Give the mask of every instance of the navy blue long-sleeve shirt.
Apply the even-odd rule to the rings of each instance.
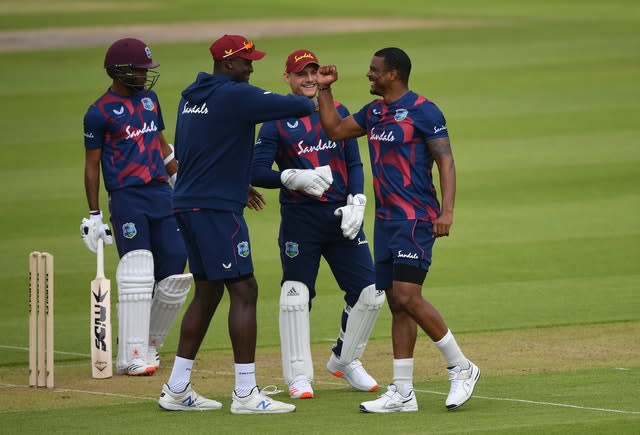
[[[246,204],[251,175],[251,167],[256,124],[270,120],[310,115],[316,109],[313,100],[300,96],[275,94],[244,82],[235,82],[228,76],[200,72],[196,81],[184,90],[179,104],[174,145],[179,167],[173,198],[173,207],[180,210],[199,209],[212,209],[241,213]]]

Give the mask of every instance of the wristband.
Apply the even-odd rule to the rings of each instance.
[[[168,156],[164,158],[163,162],[165,166],[174,159],[174,148],[172,144],[168,144],[171,150],[171,152]]]
[[[318,91],[326,91],[331,90],[331,87],[329,86],[325,87],[317,87]]]
[[[90,215],[95,216],[102,214],[100,213],[102,212],[98,209],[99,210],[90,210],[89,213]]]

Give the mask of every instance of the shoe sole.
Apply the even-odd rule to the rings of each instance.
[[[399,408],[380,410],[377,411],[371,410],[366,409],[364,406],[360,405],[360,411],[364,413],[384,413],[405,412],[414,412],[418,411],[418,408]]]
[[[450,405],[446,406],[447,410],[449,411],[453,411],[460,408],[462,406],[470,400],[473,394],[476,385],[480,377],[480,370],[478,366],[478,370],[472,385],[470,393],[466,400],[459,404]]]
[[[179,405],[174,405],[164,404],[158,403],[159,407],[164,410],[174,412],[200,412],[220,410],[222,409],[222,406],[218,408],[207,408],[191,407],[187,407]]]
[[[290,394],[290,397],[293,399],[312,399],[314,398],[314,394],[311,392],[305,392],[298,395],[296,394]]]
[[[360,391],[367,392],[374,392],[378,390],[379,386],[380,385],[376,384],[370,387],[360,387],[356,386],[349,381],[344,372],[338,371],[332,372],[334,371],[329,370],[330,375],[331,374],[335,377],[344,379],[350,385],[354,388]]]
[[[124,369],[117,370],[117,374],[119,375],[138,376],[150,376],[154,374],[157,370],[157,368],[153,366],[148,366],[148,367],[144,369],[145,370],[139,373],[130,373],[126,368]]]
[[[295,412],[296,410],[295,408],[291,410],[279,410],[261,411],[257,411],[241,409],[232,409],[229,411],[233,414],[241,415],[254,414],[281,414]]]

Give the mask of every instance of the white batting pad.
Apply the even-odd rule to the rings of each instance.
[[[157,349],[163,345],[164,340],[189,292],[192,280],[192,274],[176,274],[165,278],[157,283],[151,306],[149,334],[149,346]]]
[[[377,290],[373,284],[362,290],[358,300],[353,307],[345,306],[345,311],[348,316],[346,326],[346,330],[340,334],[343,341],[342,349],[340,359],[341,363],[347,364],[357,358],[361,358],[372,330],[374,326],[380,310],[385,300],[385,294],[383,290]]]
[[[147,355],[147,346],[149,334],[150,312],[154,281],[154,269],[153,256],[149,250],[134,250],[126,254],[121,258],[116,271],[116,279],[118,287],[118,346],[117,365],[118,369],[126,368],[132,359],[139,358],[145,360]]]
[[[284,379],[287,384],[292,382],[298,377],[306,377],[310,382],[313,378],[313,367],[310,346],[309,303],[309,291],[306,285],[297,281],[285,281],[281,288],[279,320],[283,374]]]

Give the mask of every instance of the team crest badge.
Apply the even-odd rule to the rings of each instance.
[[[237,246],[237,251],[240,256],[244,258],[248,257],[250,253],[249,244],[247,241],[242,241],[244,242],[240,242]]]
[[[292,258],[296,257],[299,253],[299,247],[298,243],[294,242],[285,242],[285,253],[288,257]]]
[[[141,101],[145,110],[152,111],[154,110],[155,106],[151,98],[145,97],[141,99]]]
[[[131,222],[129,222],[122,225],[122,233],[124,238],[130,239],[134,238],[137,234],[137,230],[135,224]]]
[[[395,121],[399,122],[403,120],[407,117],[408,113],[408,110],[406,109],[397,109],[395,114],[394,117]]]

